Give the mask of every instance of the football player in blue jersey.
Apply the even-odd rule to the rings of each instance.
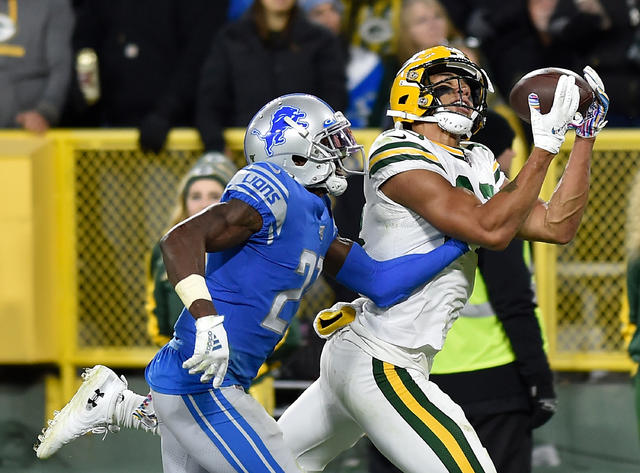
[[[340,238],[332,217],[329,195],[340,195],[347,187],[345,162],[357,157],[363,151],[353,138],[348,120],[315,96],[295,93],[272,100],[255,115],[246,132],[244,147],[248,164],[231,179],[220,202],[173,227],[162,239],[161,246],[169,280],[186,306],[176,324],[173,339],[158,352],[146,369],[146,378],[153,391],[145,398],[126,389],[126,382],[106,367],[98,365],[85,373],[83,385],[64,409],[57,414],[35,448],[39,458],[46,458],[74,438],[88,432],[105,432],[121,426],[160,430],[164,472],[300,471],[274,420],[246,391],[259,368],[282,337],[297,310],[302,295],[322,270],[384,307],[400,301],[468,250],[467,244],[452,239],[427,254],[412,254],[385,261],[372,260],[358,244]]]

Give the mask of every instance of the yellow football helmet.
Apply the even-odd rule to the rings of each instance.
[[[468,59],[463,52],[455,48],[443,46],[437,46],[419,52],[405,62],[396,76],[392,85],[390,95],[390,109],[386,114],[393,117],[394,122],[411,123],[415,121],[438,123],[444,130],[454,134],[470,136],[478,131],[484,125],[487,106],[486,101],[488,92],[494,92],[493,87],[485,71]],[[474,109],[470,117],[451,110],[438,99],[443,81],[433,83],[429,78],[436,73],[450,72],[456,75],[445,80],[463,79],[470,89],[473,108],[460,104],[456,105]]]

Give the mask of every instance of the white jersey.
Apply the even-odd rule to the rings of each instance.
[[[428,252],[443,243],[445,235],[416,213],[386,197],[380,190],[380,186],[392,176],[405,171],[423,169],[439,174],[453,186],[467,188],[484,203],[499,190],[505,178],[489,149],[477,143],[466,143],[463,148],[455,148],[436,143],[412,131],[395,129],[383,132],[372,145],[369,158],[369,175],[364,186],[366,201],[364,209],[361,236],[365,243],[364,248],[373,259],[386,260],[407,254]],[[417,364],[428,370],[433,353],[441,349],[447,332],[472,293],[478,254],[472,251],[462,256],[442,271],[430,282],[416,289],[406,300],[387,308],[379,308],[369,299],[363,305],[351,327],[362,343],[356,343],[373,356],[383,359],[393,357],[388,361],[404,366]],[[398,355],[404,352],[404,362]]]

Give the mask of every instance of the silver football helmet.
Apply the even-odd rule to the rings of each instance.
[[[363,147],[357,144],[350,130],[350,123],[341,112],[334,111],[327,103],[312,95],[298,93],[281,96],[266,104],[252,119],[247,129],[244,140],[244,150],[247,163],[266,161],[276,164],[283,168],[297,181],[305,187],[326,189],[330,195],[340,195],[346,190],[347,184],[346,178],[348,174],[363,173],[362,170],[346,168],[343,161],[362,163],[364,156]]]

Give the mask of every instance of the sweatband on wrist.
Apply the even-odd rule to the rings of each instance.
[[[224,316],[217,314],[212,314],[212,315],[201,317],[195,320],[196,329],[203,331],[210,330],[223,323],[224,319]]]
[[[201,275],[195,274],[191,274],[178,282],[175,286],[175,290],[176,292],[187,309],[189,309],[191,305],[195,300],[202,299],[212,301],[211,295],[206,285],[205,278]]]
[[[336,276],[336,280],[347,287],[370,298],[378,307],[388,307],[406,298],[418,287],[434,278],[437,274],[469,249],[465,243],[454,240],[449,240],[442,245],[425,254],[413,254],[383,261],[377,261],[371,258],[357,243],[353,244],[340,270]]]

